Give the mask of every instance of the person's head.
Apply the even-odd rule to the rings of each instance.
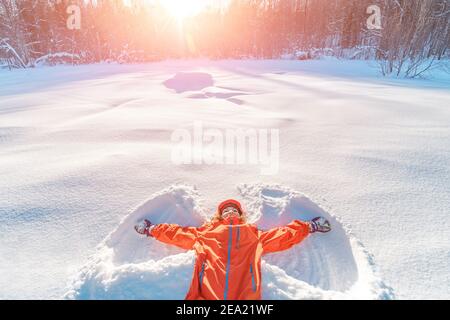
[[[237,200],[231,199],[229,199],[224,201],[219,204],[217,212],[214,218],[214,219],[221,220],[226,218],[230,216],[234,216],[239,217],[245,221],[245,215],[241,205]]]

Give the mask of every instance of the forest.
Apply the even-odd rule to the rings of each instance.
[[[221,5],[211,5],[197,14],[180,20],[169,13],[159,0],[0,0],[0,66],[12,69],[64,63],[77,64],[104,62],[132,63],[185,58],[232,59],[313,59],[329,56],[345,59],[371,59],[379,61],[382,73],[415,77],[429,69],[444,66],[443,62],[448,60],[450,8],[450,0],[243,0],[215,1]],[[79,27],[70,27],[70,19],[74,20],[74,15],[78,15]],[[370,24],[374,21],[380,23],[378,27]]]

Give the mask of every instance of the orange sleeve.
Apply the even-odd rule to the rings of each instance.
[[[264,253],[268,253],[281,251],[286,250],[299,243],[303,241],[309,234],[309,225],[307,222],[303,222],[299,220],[295,220],[284,227],[279,227],[275,228],[265,231],[259,231],[259,241],[261,242]]]
[[[197,237],[197,229],[194,227],[182,227],[178,225],[174,224],[158,224],[151,230],[150,235],[159,241],[169,244],[177,246],[184,249],[188,250],[192,249],[196,241]]]

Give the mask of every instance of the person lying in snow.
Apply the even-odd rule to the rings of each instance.
[[[196,260],[191,285],[185,299],[190,300],[204,299],[243,300],[261,300],[261,258],[263,254],[276,252],[288,249],[304,240],[309,234],[317,232],[327,233],[331,230],[330,223],[322,217],[318,217],[309,222],[296,220],[283,227],[279,227],[264,231],[258,230],[256,226],[246,223],[246,218],[240,203],[232,199],[220,203],[215,217],[210,221],[199,227],[183,227],[173,224],[161,224],[155,225],[146,219],[134,227],[139,234],[157,239],[162,242],[188,250],[196,250]]]

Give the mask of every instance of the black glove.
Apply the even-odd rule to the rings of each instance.
[[[145,219],[139,223],[134,227],[137,233],[148,236],[151,236],[150,232],[153,228],[154,226],[149,220]]]
[[[331,225],[330,225],[329,221],[322,217],[317,217],[310,221],[310,233],[313,233],[317,232],[326,233],[330,231],[331,231]]]

